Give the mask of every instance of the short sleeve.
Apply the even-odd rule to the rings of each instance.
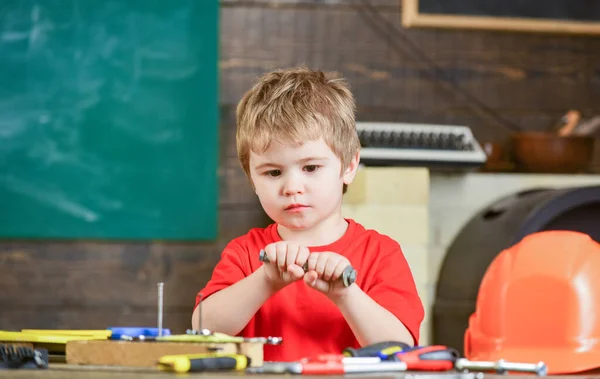
[[[224,249],[221,255],[221,258],[214,268],[212,275],[205,287],[200,291],[196,297],[195,307],[199,304],[200,299],[205,299],[222,289],[227,287],[245,278],[249,273],[249,264],[243,258],[243,250],[238,243],[232,240]]]
[[[367,292],[368,295],[379,304],[397,317],[405,326],[413,337],[415,345],[418,345],[420,328],[422,322],[424,317],[424,310],[423,305],[417,291],[413,276],[407,261],[399,245],[395,244],[395,248],[390,251],[383,253],[384,255],[380,261],[376,276]]]

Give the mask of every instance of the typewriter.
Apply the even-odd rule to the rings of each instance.
[[[480,145],[475,139],[469,127],[465,126],[401,123],[357,122],[357,129],[361,146],[361,163],[366,166],[417,166],[446,169],[457,169],[474,168],[484,165],[488,159]]]

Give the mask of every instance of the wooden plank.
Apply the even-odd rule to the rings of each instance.
[[[135,367],[155,367],[159,359],[166,355],[211,353],[216,351],[226,354],[241,354],[250,357],[252,367],[257,367],[263,365],[263,344],[254,342],[234,343],[193,343],[171,342],[139,342],[117,341],[71,341],[66,344],[66,364],[85,365]]]
[[[243,16],[247,30],[253,28],[252,20],[265,20],[259,29],[269,29],[271,24],[282,18],[294,20],[278,26],[277,40],[286,41],[277,54],[263,47],[274,45],[273,34],[264,34],[259,45],[254,38],[244,40],[244,34],[225,28],[222,37],[223,50],[227,51],[230,43],[237,48],[235,57],[222,59],[224,100],[233,103],[241,96],[240,87],[247,89],[258,72],[281,66],[303,62],[311,66],[341,71],[350,81],[360,104],[365,106],[400,105],[425,112],[432,110],[450,112],[459,105],[468,107],[468,103],[444,89],[440,75],[432,75],[432,69],[425,61],[407,52],[402,52],[387,44],[384,37],[376,33],[357,12],[332,7],[321,10],[317,18],[314,11],[306,9],[258,9],[242,7],[224,10],[224,22],[230,25],[239,25]],[[586,101],[586,77],[583,69],[589,60],[590,50],[586,48],[587,39],[496,34],[491,33],[422,31],[411,31],[404,34],[435,60],[437,64],[465,89],[500,112],[513,109],[562,111],[566,102],[571,104]],[[322,27],[335,23],[336,28],[330,28],[318,38],[313,37]],[[384,18],[391,22],[398,16],[397,12],[383,12]],[[281,50],[291,53],[294,57],[291,62]],[[553,96],[548,96],[548,88],[559,89],[553,92]],[[265,14],[264,19],[258,14]]]

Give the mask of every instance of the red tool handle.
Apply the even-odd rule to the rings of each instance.
[[[446,371],[454,368],[455,361],[460,357],[456,350],[440,345],[418,347],[407,351],[403,351],[396,353],[395,358],[406,363],[408,370],[435,371]]]
[[[325,353],[321,354],[318,354],[314,356],[307,357],[300,360],[301,363],[316,362],[333,362],[342,363],[343,361],[344,356],[340,354],[330,353],[331,354]]]
[[[327,360],[323,361],[310,361],[302,364],[302,375],[342,375],[345,373],[344,368],[344,364],[340,362],[333,360]]]

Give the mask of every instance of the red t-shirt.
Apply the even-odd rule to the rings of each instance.
[[[304,357],[325,353],[341,353],[345,347],[361,347],[338,308],[323,294],[307,286],[304,281],[300,280],[287,286],[268,299],[240,333],[243,337],[265,337],[272,336],[283,337],[283,345],[265,345],[264,356],[265,361],[294,361]],[[345,234],[338,240],[327,246],[308,247],[311,252],[330,251],[346,256],[357,271],[356,284],[375,301],[395,315],[408,329],[418,345],[419,328],[424,316],[424,309],[417,292],[411,271],[398,243],[389,237],[365,228],[351,219],[347,219],[349,226]],[[276,224],[272,224],[265,228],[256,228],[233,240],[226,246],[209,282],[199,293],[203,299],[251,274],[263,264],[259,259],[259,251],[270,243],[281,241]],[[196,297],[196,307],[200,297]]]

